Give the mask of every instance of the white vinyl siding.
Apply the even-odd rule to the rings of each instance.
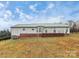
[[[31,27],[27,28],[11,28],[11,35],[15,35],[19,36],[21,34],[31,34],[44,33],[66,33],[66,30],[68,35],[70,32],[70,28],[64,28],[66,27],[62,28],[64,27],[59,28],[55,28],[51,27],[53,28],[49,27],[47,28],[43,27],[39,28],[40,27],[34,28],[29,28]],[[40,33],[39,31],[40,29]]]
[[[37,33],[37,28],[25,28],[25,31],[21,30],[21,33],[28,33],[26,34],[33,33]]]
[[[69,29],[67,28],[48,28],[44,28],[44,31],[43,32],[44,34],[47,29],[47,33],[65,33],[66,31],[66,29],[68,29],[68,33],[69,31]]]
[[[19,28],[12,28],[11,31],[11,35],[15,35],[19,36],[21,32],[21,29]]]

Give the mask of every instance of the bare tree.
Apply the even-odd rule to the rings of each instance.
[[[69,19],[68,24],[69,22],[70,32],[77,32],[76,24],[77,23],[72,20],[70,20]]]

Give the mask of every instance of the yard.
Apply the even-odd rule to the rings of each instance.
[[[43,58],[47,57],[46,58],[50,57],[48,58],[55,57],[55,58],[57,57],[61,58],[59,57],[79,57],[79,33],[72,33],[74,34],[71,33],[70,35],[66,35],[61,37],[42,37],[44,38],[40,37],[35,37],[29,38],[25,38],[14,40],[13,39],[0,41],[0,58],[4,57],[7,58],[11,57],[14,58],[14,57],[21,58],[27,57],[31,58],[35,57],[36,59],[36,57]]]

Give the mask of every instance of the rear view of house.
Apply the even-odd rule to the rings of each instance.
[[[24,37],[39,37],[37,36],[41,37],[45,37],[49,36],[60,35],[69,34],[70,33],[70,29],[68,24],[58,23],[39,23],[35,24],[18,24],[14,26],[11,27],[11,36],[12,38],[17,37],[17,38]]]

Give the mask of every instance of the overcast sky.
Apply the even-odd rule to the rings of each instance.
[[[61,22],[66,22],[68,20],[79,20],[79,2],[74,2],[70,1],[69,3],[69,1],[67,2],[63,1],[65,2],[61,1],[63,2],[59,1],[54,2],[56,1],[52,2],[54,1],[50,2],[51,1],[3,1],[5,2],[1,1],[0,4],[0,29],[4,29],[9,28],[9,27],[14,25],[17,24],[21,24],[25,23],[23,24],[32,23],[39,23],[37,22],[42,23],[46,23]]]

